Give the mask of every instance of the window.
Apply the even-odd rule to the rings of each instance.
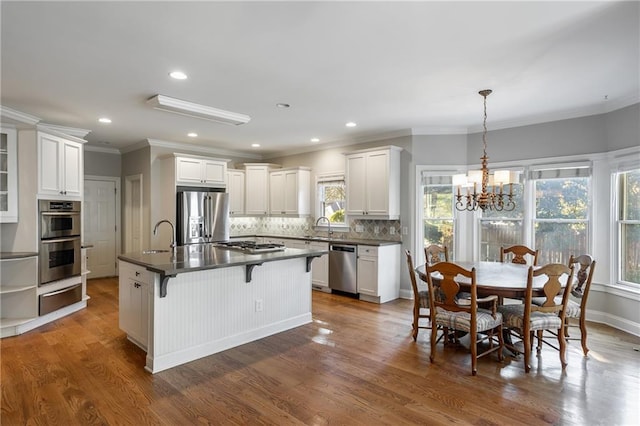
[[[324,216],[328,218],[332,225],[342,226],[346,226],[347,221],[345,215],[346,198],[345,181],[343,175],[323,175],[317,177],[317,191],[318,211],[319,217]]]
[[[618,265],[619,273],[618,280],[623,282],[640,284],[640,169],[634,170],[618,174],[618,213],[617,217],[618,227]]]
[[[539,250],[538,264],[557,263],[567,263],[570,255],[588,253],[590,176],[591,172],[590,166],[536,170],[532,171],[531,176],[533,180],[535,198],[533,223],[534,239],[534,247]]]
[[[422,178],[423,194],[423,230],[424,246],[435,244],[446,246],[451,256],[455,254],[454,245],[454,196],[452,181],[452,174],[444,176],[442,175],[432,176],[423,174]]]
[[[479,218],[480,244],[480,261],[499,261],[500,257],[500,248],[522,243],[524,240],[524,209],[523,184],[512,184],[513,197],[516,207],[511,211],[500,211],[488,210],[482,213],[482,217]]]

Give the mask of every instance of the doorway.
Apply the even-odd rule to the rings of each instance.
[[[120,251],[120,177],[86,176],[84,184],[84,204],[83,209],[84,243],[94,246],[87,250],[87,268],[90,272],[86,278],[112,277],[117,275],[117,255]]]

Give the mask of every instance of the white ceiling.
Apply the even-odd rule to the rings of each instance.
[[[37,117],[47,123],[90,130],[88,144],[120,149],[148,138],[265,155],[301,151],[404,134],[464,133],[481,129],[483,99],[476,92],[489,87],[495,92],[488,98],[488,128],[492,129],[601,113],[640,101],[640,10],[638,2],[480,2],[74,2],[15,2],[1,1],[1,105]],[[253,120],[242,126],[230,126],[151,109],[145,101],[156,93],[250,115]],[[190,75],[186,81],[171,80],[167,73],[178,68]],[[114,122],[102,126],[96,120],[106,115]],[[275,108],[278,102],[290,103],[290,109]],[[196,140],[185,136],[190,131],[200,134]],[[346,121],[358,122],[355,128],[345,128]],[[261,143],[260,149],[251,149],[251,143]],[[312,145],[310,138],[317,137],[322,141]]]

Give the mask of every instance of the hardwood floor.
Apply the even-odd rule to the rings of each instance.
[[[32,424],[55,425],[117,424],[132,425],[154,424],[173,425],[206,424],[346,424],[350,425],[411,424],[592,424],[615,425],[637,424],[640,413],[640,339],[603,325],[589,324],[589,358],[583,358],[579,340],[568,344],[568,367],[563,373],[556,350],[544,348],[541,357],[532,357],[532,372],[525,375],[522,357],[498,362],[496,357],[480,358],[477,377],[471,376],[469,354],[461,348],[439,346],[434,365],[429,363],[429,331],[421,330],[416,343],[411,338],[412,302],[401,299],[381,306],[340,296],[313,292],[313,323],[152,375],[143,370],[145,353],[128,341],[118,328],[117,279],[99,279],[88,281],[89,308],[25,334],[0,340],[2,400],[0,423],[4,426]]]

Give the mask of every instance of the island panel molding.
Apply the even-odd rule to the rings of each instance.
[[[145,369],[154,373],[246,343],[303,325],[311,322],[311,274],[306,271],[306,257],[300,257],[280,261],[266,262],[254,271],[251,283],[245,283],[245,267],[238,266],[182,273],[171,279],[170,297],[161,298],[159,292],[159,274],[154,274],[155,278],[149,308],[149,339]]]

